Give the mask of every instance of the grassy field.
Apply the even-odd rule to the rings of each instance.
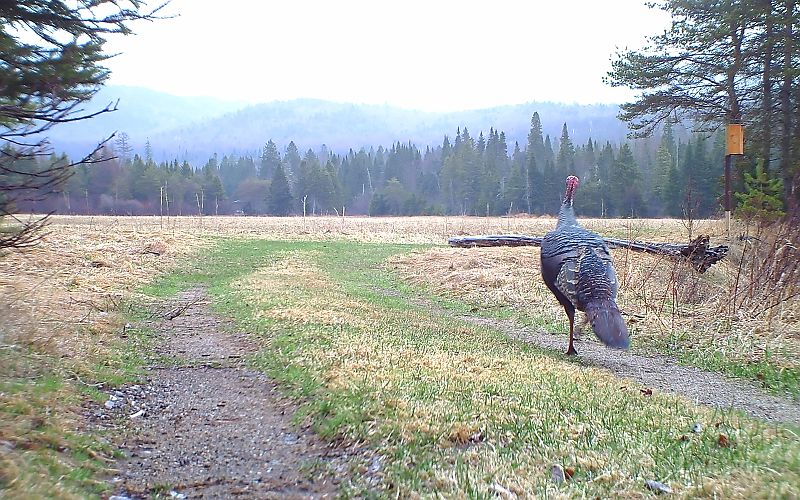
[[[80,497],[105,491],[96,474],[104,470],[114,450],[81,427],[81,402],[101,396],[96,385],[112,386],[134,380],[147,355],[148,337],[120,334],[147,296],[168,296],[192,284],[207,285],[218,310],[259,339],[263,347],[251,363],[279,380],[301,405],[301,412],[327,440],[366,445],[379,465],[370,473],[386,496],[417,496],[437,491],[446,496],[647,496],[646,479],[664,482],[681,496],[789,497],[800,495],[800,443],[796,429],[771,426],[732,413],[716,412],[668,394],[643,395],[637,385],[547,351],[541,351],[458,319],[459,312],[506,318],[554,331],[565,329],[563,311],[540,283],[537,248],[451,249],[445,246],[448,236],[497,233],[542,234],[554,225],[552,219],[414,218],[286,218],[55,218],[50,235],[37,249],[0,258],[2,336],[0,340],[0,489],[8,497],[41,496]],[[798,395],[798,308],[796,298],[764,311],[755,303],[730,308],[730,294],[746,287],[741,269],[747,253],[737,245],[730,259],[701,276],[671,261],[620,251],[614,255],[622,284],[619,304],[629,317],[635,351],[672,353],[687,363],[759,381],[772,391]],[[586,225],[606,236],[680,242],[688,237],[680,221],[587,221]],[[697,230],[719,240],[723,230],[717,222],[701,222]],[[550,469],[556,463],[573,476],[565,483],[552,482]],[[358,494],[372,483],[353,481],[348,492]]]

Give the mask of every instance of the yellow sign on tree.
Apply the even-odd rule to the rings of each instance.
[[[727,142],[726,155],[743,155],[743,126],[740,124],[727,124]]]

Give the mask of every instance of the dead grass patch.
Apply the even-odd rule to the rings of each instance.
[[[684,263],[663,257],[623,250],[613,251],[620,288],[618,302],[632,331],[634,346],[639,349],[677,353],[699,351],[739,364],[768,363],[778,368],[800,369],[800,300],[792,289],[770,292],[771,303],[759,301],[758,272],[741,271],[742,260],[750,259],[750,266],[759,261],[742,247],[751,243],[733,242],[732,256],[711,267],[705,274],[700,274]],[[566,317],[561,307],[543,283],[540,276],[539,249],[535,247],[463,248],[435,248],[393,258],[387,264],[407,280],[444,297],[458,297],[480,308],[507,307],[545,328],[565,329]],[[590,221],[586,225],[605,235],[624,229],[629,233],[616,236],[639,240],[642,234],[655,241],[679,241],[680,222],[656,221],[649,227],[644,222],[628,223],[627,227],[619,227],[620,221]],[[747,302],[739,297],[748,289],[755,297]],[[719,232],[719,225],[708,221],[706,229]],[[791,246],[784,244],[778,248],[785,253]],[[779,301],[781,292],[788,299]],[[738,307],[730,306],[737,299]],[[787,285],[793,281],[786,276]]]
[[[5,342],[21,343],[37,350],[77,360],[92,352],[114,321],[113,314],[126,294],[174,266],[180,260],[208,242],[191,234],[169,235],[111,224],[107,225],[72,224],[57,217],[48,228],[49,232],[36,247],[23,252],[10,253],[0,257],[0,294],[4,317],[2,334]]]
[[[260,239],[301,241],[345,240],[367,242],[429,244],[446,244],[449,237],[486,234],[519,234],[542,235],[554,227],[553,217],[522,216],[510,217],[470,217],[448,216],[386,217],[334,217],[330,216],[310,217],[260,217],[208,216],[200,217],[102,216],[51,216],[50,230],[67,227],[84,232],[94,231],[171,237],[179,240],[212,237],[232,237],[240,239]],[[684,223],[671,219],[580,219],[585,226],[604,235],[632,239],[645,239],[655,241],[687,241]],[[711,234],[713,242],[725,234],[720,221],[696,221],[695,233]]]
[[[343,293],[337,293],[335,284],[323,273],[309,262],[308,257],[296,252],[272,263],[233,284],[231,288],[247,293],[255,309],[254,318],[288,322],[294,324],[319,324],[327,326],[350,326],[362,328],[367,326],[363,318],[364,305],[348,299]],[[259,290],[270,290],[269,294],[258,293]]]

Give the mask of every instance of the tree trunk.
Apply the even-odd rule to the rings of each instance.
[[[709,247],[709,236],[700,235],[688,244],[659,243],[625,240],[613,238],[602,238],[607,246],[612,249],[621,248],[641,252],[688,260],[695,269],[701,273],[705,272],[709,267],[725,257],[729,249],[727,245]],[[514,234],[508,235],[489,235],[458,237],[449,238],[448,242],[449,246],[466,248],[473,247],[520,246],[541,246],[542,237]]]
[[[793,133],[791,92],[793,80],[792,65],[794,52],[793,25],[794,20],[795,0],[784,0],[785,10],[784,14],[783,59],[782,63],[783,79],[779,94],[782,129],[780,151],[780,167],[784,182],[784,195],[789,213],[797,209],[797,201],[795,197],[794,180],[792,169],[792,137]]]
[[[736,17],[732,17],[730,23],[730,36],[733,53],[733,59],[732,63],[727,70],[726,89],[728,96],[728,123],[740,123],[742,118],[739,98],[737,92],[736,80],[742,71],[742,42],[744,35],[744,27],[740,24],[740,20]]]
[[[774,37],[773,32],[773,17],[772,0],[763,0],[764,5],[765,25],[765,30],[764,37],[765,41],[763,65],[762,86],[762,109],[761,114],[763,138],[761,155],[763,160],[763,167],[765,172],[769,175],[772,138],[772,118],[773,114],[772,105],[772,70]]]

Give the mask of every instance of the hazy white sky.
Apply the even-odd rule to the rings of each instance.
[[[536,101],[557,101],[570,103],[621,102],[634,95],[626,89],[614,89],[602,83],[616,48],[639,48],[645,44],[645,36],[660,33],[668,26],[669,19],[663,12],[644,6],[644,0],[450,1],[265,0],[172,0],[166,12],[180,17],[132,26],[137,35],[108,41],[107,50],[121,53],[106,64],[112,71],[111,84],[142,86],[177,95],[212,96],[259,102],[307,97],[354,103],[387,104],[412,109],[448,111]]]

